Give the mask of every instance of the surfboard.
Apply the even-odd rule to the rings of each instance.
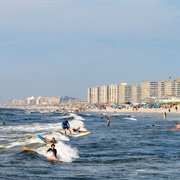
[[[167,128],[170,130],[180,130],[180,128]]]
[[[76,135],[82,136],[90,134],[90,132],[86,131],[82,131],[77,134]]]
[[[63,161],[57,158],[53,157],[43,156],[46,158],[52,161],[60,162],[64,162]],[[32,151],[37,152],[36,149],[32,149],[26,146],[22,146],[23,149],[27,151]]]
[[[45,138],[38,134],[37,137],[41,140],[46,143]]]
[[[36,153],[36,150],[34,149],[32,149],[26,146],[22,146],[23,149],[27,151],[35,151]]]
[[[72,132],[72,133],[71,135],[68,131],[66,134],[67,136],[74,137],[78,137],[90,134],[90,132],[86,131],[82,131],[78,133]],[[60,133],[64,135],[65,135],[64,132],[61,131]]]
[[[60,162],[64,162],[62,160],[55,158],[50,157],[52,158],[48,157],[45,157],[48,159],[52,161]]]

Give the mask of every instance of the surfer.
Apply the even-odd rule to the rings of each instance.
[[[0,124],[5,125],[5,122],[0,122]]]
[[[51,140],[47,138],[45,138],[45,142],[49,143],[47,144],[53,143],[54,143],[54,144],[58,142],[56,140],[53,136]]]
[[[176,127],[176,128],[180,129],[180,125],[179,123]]]
[[[153,124],[150,126],[153,128],[156,126]]]
[[[80,128],[82,127],[78,126],[78,128],[72,128],[73,132],[79,133],[80,132]]]
[[[70,125],[66,118],[64,118],[64,121],[62,123],[62,127],[64,131],[64,132],[66,136],[66,131],[67,129],[70,133],[71,135],[72,133],[70,129]]]
[[[107,126],[110,126],[110,119],[111,118],[107,117]]]
[[[52,152],[55,158],[57,158],[57,150],[55,148],[55,144],[53,144],[55,143],[51,144],[51,148],[48,149],[47,152]]]
[[[58,162],[64,162],[62,160],[57,158],[57,150],[55,149],[55,145],[53,144],[51,144],[51,148],[48,149],[47,152],[52,152],[53,154],[53,156],[51,157],[45,155],[45,157],[51,160]],[[36,148],[30,148],[26,146],[22,146],[24,150],[28,151],[32,151],[37,152],[38,149]]]

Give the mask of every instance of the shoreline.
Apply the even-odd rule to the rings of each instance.
[[[180,105],[178,105],[177,110],[173,107],[169,108],[142,108],[138,108],[133,110],[133,108],[129,107],[130,108],[115,109],[111,107],[106,107],[106,109],[104,109],[100,110],[99,108],[95,107],[89,107],[87,106],[86,108],[82,107],[74,107],[70,106],[58,107],[51,106],[41,107],[37,106],[27,107],[22,107],[4,106],[0,106],[0,108],[5,109],[22,109],[30,111],[36,110],[41,111],[47,111],[66,112],[64,111],[80,113],[82,112],[87,113],[97,113],[104,114],[108,113],[112,114],[119,113],[160,113],[164,114],[165,112],[168,114],[180,114]],[[170,109],[170,113],[169,111]]]

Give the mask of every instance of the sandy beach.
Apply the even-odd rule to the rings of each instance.
[[[7,106],[3,108],[10,108],[21,109],[25,109],[30,111],[34,111],[37,110],[43,112],[49,111],[64,112],[68,111],[69,112],[84,112],[89,113],[87,112],[99,113],[103,114],[104,113],[111,113],[109,114],[116,113],[160,113],[164,114],[166,112],[167,114],[171,113],[172,114],[180,114],[180,105],[177,106],[177,111],[174,106],[170,108],[149,108],[145,107],[137,108],[128,107],[120,109],[117,108],[107,107],[106,108],[101,110],[97,107],[96,107],[89,105],[82,105],[84,106],[78,105],[75,106],[71,105],[69,106],[64,106],[60,107],[54,106],[46,106],[38,107],[40,106],[24,107],[13,107],[11,106],[7,107]]]
[[[174,108],[170,108],[170,112],[169,113],[169,108],[139,108],[136,110],[135,108],[134,110],[131,108],[116,109],[109,107],[105,108],[107,109],[100,110],[96,108],[91,109],[87,110],[87,112],[102,113],[102,114],[105,113],[112,113],[110,114],[115,113],[162,113],[162,114],[166,112],[167,114],[170,113],[176,114],[180,114],[180,107],[179,105],[177,110]]]

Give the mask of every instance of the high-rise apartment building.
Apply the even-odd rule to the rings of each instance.
[[[115,84],[107,86],[103,86],[94,88],[89,88],[88,91],[88,102],[91,103],[124,103],[128,102],[135,103],[139,103],[145,100],[148,101],[154,99],[161,98],[165,98],[169,96],[175,96],[180,98],[180,78],[175,78],[173,82],[171,78],[170,77],[168,81],[164,80],[160,82],[151,81],[147,81],[141,82],[141,85],[130,85],[126,83],[122,83],[118,86]]]
[[[136,84],[134,85],[132,85],[132,97],[131,101],[128,101],[134,104],[135,103],[140,103],[141,101],[141,86]]]
[[[92,88],[88,88],[88,98],[87,99],[88,103],[92,103]]]
[[[180,78],[173,79],[175,80],[173,82],[171,78],[170,77],[168,81],[164,80],[162,82],[161,81],[159,86],[160,90],[159,97],[163,97],[174,96],[180,97]]]
[[[127,84],[128,83],[121,83],[119,86],[119,103],[124,103],[133,101],[132,100],[132,86]]]
[[[99,87],[94,87],[96,88],[89,88],[88,91],[88,101],[89,103],[93,103],[94,104],[99,103]]]
[[[102,86],[100,87],[99,88],[99,103],[107,103],[108,101],[108,94],[109,90],[108,92],[108,86]]]
[[[13,99],[8,101],[8,105],[13,106],[23,106],[23,101],[18,99]]]
[[[157,98],[159,93],[159,88],[158,84],[160,83],[156,82],[150,82],[146,81],[148,82],[141,82],[141,100],[148,98]]]
[[[118,90],[119,92],[118,87],[116,84],[111,84],[113,85],[108,86],[108,94],[107,92],[108,96],[107,99],[108,97],[108,103],[118,103],[118,93],[119,95]]]
[[[60,102],[60,97],[53,97],[49,98],[48,102],[50,106],[51,105],[58,105]]]

